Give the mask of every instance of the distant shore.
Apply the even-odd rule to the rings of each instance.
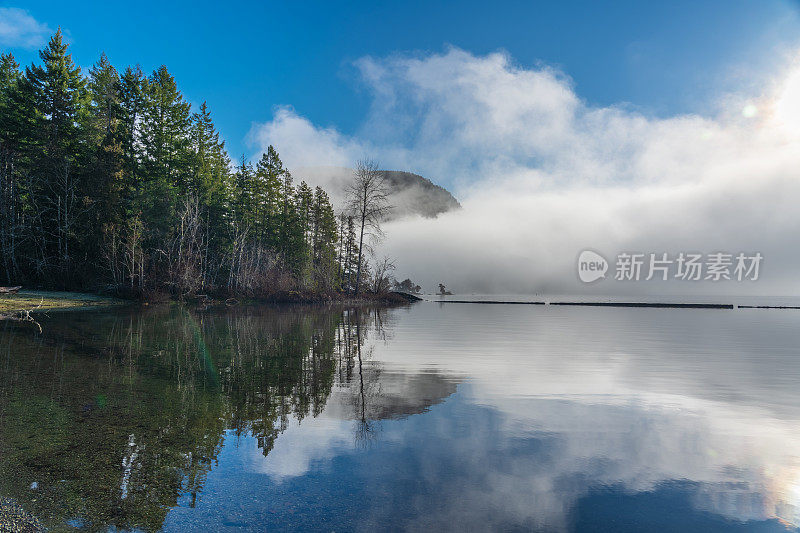
[[[611,301],[547,301],[487,300],[425,300],[438,303],[465,304],[523,305],[546,306],[601,307],[655,308],[678,309],[768,309],[799,310],[800,306],[794,305],[751,305],[728,303],[663,302]]]

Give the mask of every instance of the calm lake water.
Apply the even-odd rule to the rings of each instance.
[[[695,310],[420,303],[411,307],[378,311],[264,307],[202,312],[178,307],[53,313],[43,319],[43,336],[26,327],[0,323],[0,496],[12,497],[54,530],[355,531],[794,531],[800,518],[800,310]]]

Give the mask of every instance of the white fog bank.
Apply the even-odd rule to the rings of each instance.
[[[279,108],[271,122],[254,126],[250,137],[260,150],[273,143],[289,168],[329,165],[348,167],[365,155],[379,161],[382,168],[413,171],[448,187],[464,207],[434,219],[408,218],[390,223],[381,252],[395,257],[400,278],[410,277],[430,291],[441,281],[455,292],[577,294],[591,292],[607,294],[724,294],[799,295],[797,235],[800,228],[800,64],[794,63],[774,80],[764,80],[761,95],[720,95],[719,110],[708,116],[687,115],[656,119],[625,106],[595,107],[583,101],[567,76],[548,67],[522,68],[501,52],[479,57],[454,47],[441,54],[414,57],[364,58],[356,63],[372,98],[371,110],[356,135],[345,135],[333,128],[316,126],[290,108]],[[758,282],[614,282],[614,258],[622,251],[637,252],[761,253],[764,257]],[[608,278],[587,286],[578,280],[575,263],[579,252],[587,248],[600,252],[612,263]]]

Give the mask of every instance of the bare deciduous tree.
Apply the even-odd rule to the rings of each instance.
[[[372,286],[373,292],[377,294],[385,293],[391,288],[393,280],[392,274],[396,267],[393,260],[389,256],[385,256],[380,260],[374,258],[374,272]]]
[[[347,188],[348,207],[359,225],[359,242],[357,272],[355,287],[355,294],[359,293],[363,261],[364,237],[368,237],[374,242],[383,237],[381,225],[391,207],[388,200],[389,190],[383,174],[379,170],[378,164],[374,161],[367,159],[358,161],[354,170],[353,178]]]

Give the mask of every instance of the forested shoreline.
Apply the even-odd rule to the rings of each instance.
[[[389,286],[390,260],[368,265],[364,237],[372,229],[379,234],[379,217],[388,207],[378,185],[378,210],[353,209],[337,215],[325,190],[301,182],[297,186],[272,145],[255,164],[243,158],[234,168],[205,101],[195,111],[185,99],[165,65],[146,76],[137,65],[118,72],[104,53],[85,76],[73,61],[59,29],[40,53],[41,62],[22,69],[10,53],[0,55],[0,283],[59,289],[103,291],[134,297],[212,295],[230,295],[271,298],[303,295],[307,297],[386,292]],[[368,165],[361,169],[370,173],[377,168]]]

